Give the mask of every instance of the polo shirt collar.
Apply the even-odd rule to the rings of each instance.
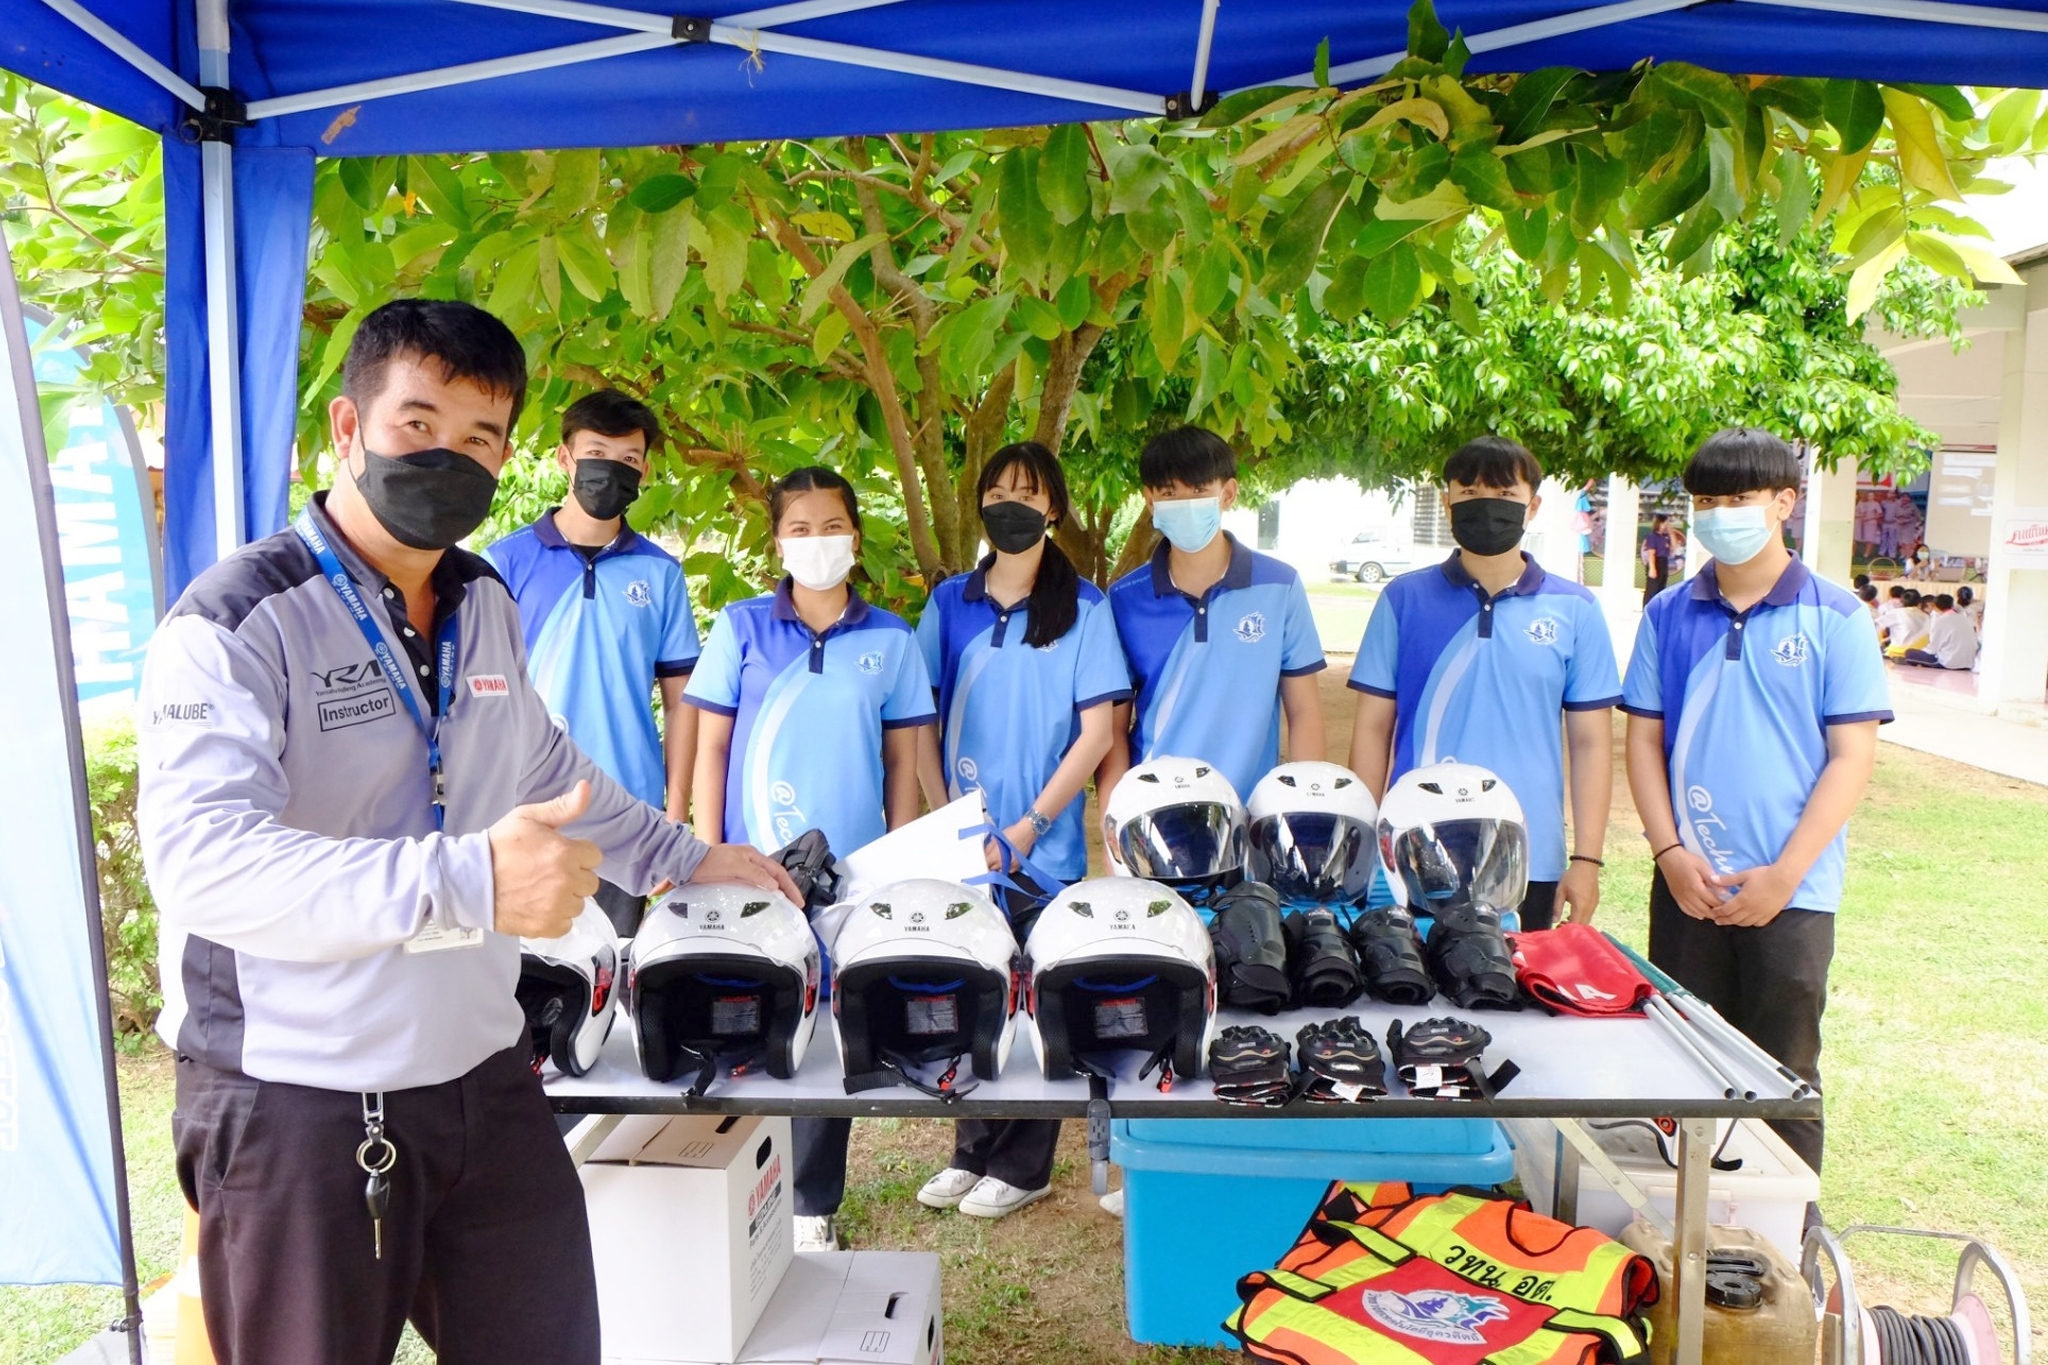
[[[987,598],[986,576],[995,559],[992,552],[980,561],[968,575],[962,590],[962,599],[967,602],[983,601]]]
[[[771,614],[775,619],[794,623],[809,629],[795,608],[792,595],[793,577],[785,574],[776,584]],[[859,625],[864,622],[870,611],[870,606],[860,594],[849,586],[848,603],[840,619],[828,630]]]
[[[1759,605],[1781,607],[1793,604],[1812,577],[1810,571],[1800,558],[1793,556],[1772,587],[1761,600]],[[1724,600],[1718,583],[1717,562],[1709,560],[1693,578],[1690,590],[1691,596],[1698,600],[1719,602]]]
[[[1241,589],[1251,586],[1253,574],[1253,554],[1228,531],[1221,531],[1231,548],[1231,557],[1223,577],[1203,595],[1208,596],[1220,591]],[[1178,594],[1184,595],[1171,578],[1169,563],[1171,544],[1162,537],[1152,554],[1150,564],[1152,586],[1156,597]]]
[[[562,535],[555,521],[555,513],[561,509],[554,506],[541,515],[533,525],[534,534],[541,544],[551,549],[574,549]],[[624,552],[637,548],[641,538],[630,526],[622,521],[620,532],[614,540],[604,547],[602,552],[607,554]]]
[[[1497,596],[1531,594],[1538,591],[1549,575],[1525,550],[1522,554],[1524,569],[1520,576]],[[1483,590],[1462,563],[1462,553],[1454,550],[1439,568],[1449,582],[1462,588]]]
[[[436,619],[442,619],[465,599],[468,583],[489,572],[480,559],[456,547],[442,553],[430,573],[429,581],[436,598]],[[389,578],[363,558],[325,509],[328,490],[313,493],[306,510],[316,523],[344,569],[353,580],[380,593],[391,584]]]

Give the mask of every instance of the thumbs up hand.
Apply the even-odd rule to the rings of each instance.
[[[494,929],[502,934],[549,939],[566,933],[588,897],[596,892],[601,851],[591,841],[567,837],[558,831],[582,816],[590,804],[590,784],[583,780],[568,792],[547,801],[516,807],[489,828],[494,886]]]

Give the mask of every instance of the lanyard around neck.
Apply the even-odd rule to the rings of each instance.
[[[357,586],[341,563],[308,509],[293,522],[293,529],[316,559],[326,582],[345,606],[374,655],[386,679],[404,705],[427,744],[436,831],[445,829],[445,781],[438,732],[439,717],[445,717],[453,702],[458,626],[452,610],[442,624],[436,638],[438,705],[434,716],[429,716],[407,674],[372,617]]]

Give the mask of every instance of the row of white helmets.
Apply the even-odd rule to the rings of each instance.
[[[1497,906],[1519,902],[1526,864],[1520,809],[1505,784],[1483,769],[1449,763],[1404,774],[1379,810],[1359,778],[1334,763],[1283,764],[1254,789],[1249,822],[1230,783],[1201,761],[1165,757],[1135,767],[1113,793],[1104,818],[1113,875],[1070,886],[1045,907],[1020,951],[1006,916],[983,889],[934,880],[906,880],[864,897],[847,909],[833,943],[832,1015],[849,1090],[899,1082],[949,1094],[963,1062],[984,1081],[1002,1071],[1020,1025],[1046,1078],[1070,1076],[1094,1055],[1134,1049],[1171,1076],[1199,1075],[1216,1025],[1215,967],[1210,937],[1202,918],[1169,883],[1195,890],[1240,879],[1247,867],[1294,900],[1330,904],[1357,901],[1383,860],[1396,898],[1423,909],[1448,895],[1477,896]],[[657,1082],[693,1077],[701,1089],[721,1070],[793,1076],[815,1034],[824,966],[818,941],[804,912],[781,895],[750,887],[685,885],[654,906],[624,955],[606,917],[592,902],[564,938],[525,942],[520,993],[530,1024],[534,1064],[581,1076],[595,1063],[623,994],[642,1071]]]

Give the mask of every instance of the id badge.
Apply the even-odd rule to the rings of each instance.
[[[404,948],[407,953],[423,953],[475,947],[483,942],[484,930],[472,928],[444,927],[436,919],[429,919],[421,930],[405,942]]]

